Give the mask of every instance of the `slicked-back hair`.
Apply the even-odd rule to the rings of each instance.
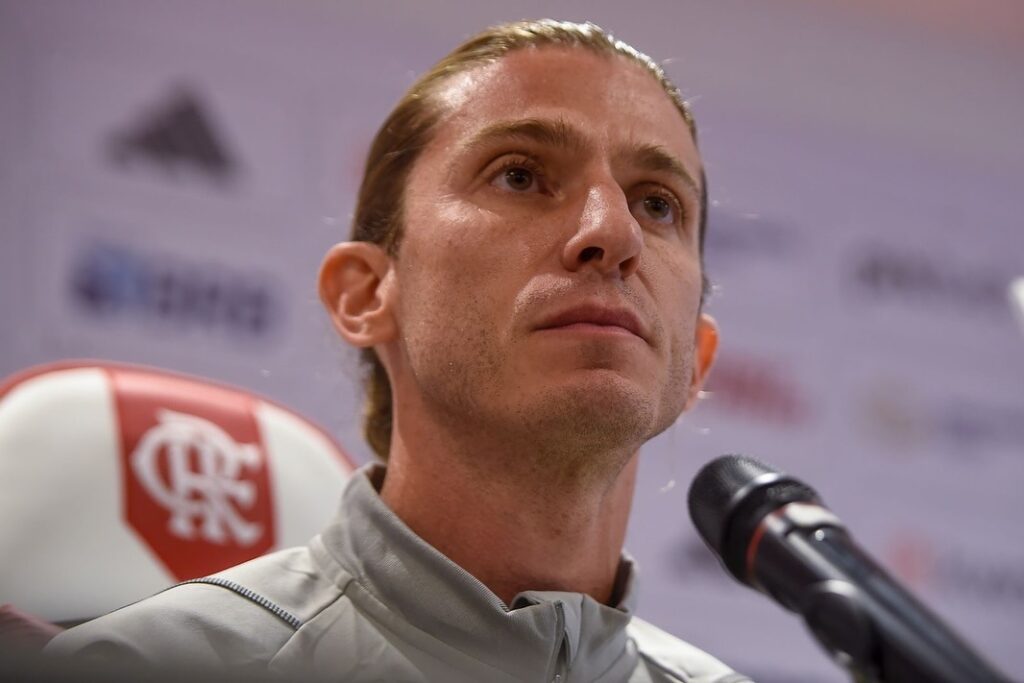
[[[697,134],[695,121],[679,90],[652,59],[591,23],[574,23],[546,19],[507,23],[488,28],[469,39],[446,56],[412,85],[380,127],[369,150],[355,210],[350,240],[377,243],[393,257],[397,257],[403,232],[405,187],[412,167],[421,152],[430,141],[439,122],[447,111],[436,95],[448,79],[477,67],[495,62],[512,51],[546,46],[577,47],[608,56],[621,56],[646,69],[661,86],[681,114],[696,144]],[[391,384],[384,367],[373,348],[361,351],[361,361],[365,367],[364,435],[376,455],[386,461],[390,450],[393,415]],[[702,170],[699,227],[699,250],[702,261],[707,209],[706,179]],[[708,290],[707,278],[702,276],[702,302]]]

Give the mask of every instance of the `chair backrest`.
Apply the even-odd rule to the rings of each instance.
[[[355,467],[350,458],[328,435],[297,414],[243,390],[153,368],[84,361],[53,364],[30,369],[0,384],[0,601],[57,623],[91,618],[186,579],[205,575],[277,549],[306,543],[336,512],[341,489]]]

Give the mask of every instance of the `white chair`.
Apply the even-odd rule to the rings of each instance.
[[[355,468],[351,459],[328,435],[292,411],[246,391],[158,369],[101,362],[70,361],[33,368],[0,383],[0,602],[17,606],[4,614],[28,613],[59,624],[78,623],[187,579],[203,576],[277,549],[307,543],[335,514],[343,486]]]

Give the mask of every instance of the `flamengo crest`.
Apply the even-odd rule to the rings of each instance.
[[[276,544],[276,519],[269,459],[257,419],[256,401],[244,392],[160,373],[117,368],[110,371],[121,441],[121,464],[124,521],[174,580],[185,580],[210,574],[269,552]]]
[[[255,483],[239,479],[244,469],[261,467],[262,462],[258,444],[238,444],[218,425],[199,417],[164,409],[157,413],[158,423],[144,434],[130,457],[131,466],[136,478],[153,500],[171,513],[167,523],[167,531],[181,539],[201,538],[208,542],[222,545],[232,541],[241,546],[252,546],[263,534],[262,525],[245,520],[237,510],[253,508],[257,493]],[[166,470],[166,477],[161,475],[161,469]],[[193,470],[192,461],[198,466]]]

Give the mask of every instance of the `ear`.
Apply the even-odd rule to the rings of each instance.
[[[395,286],[391,257],[378,245],[366,242],[344,242],[335,245],[327,252],[321,265],[318,277],[319,295],[330,316],[335,328],[344,339],[356,347],[367,348],[394,339],[397,331],[394,309]]]
[[[686,404],[684,410],[688,410],[694,406],[704,385],[707,375],[713,364],[716,355],[718,344],[718,326],[714,319],[708,314],[700,313],[698,320],[695,336],[693,375]]]

